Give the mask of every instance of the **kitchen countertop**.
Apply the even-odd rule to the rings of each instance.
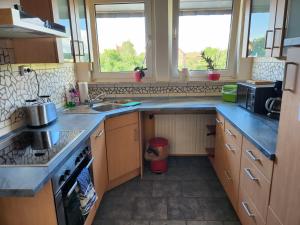
[[[275,158],[276,143],[277,137],[278,122],[263,116],[253,114],[239,107],[235,104],[227,103],[223,103],[219,97],[208,97],[186,98],[158,98],[143,100],[142,104],[137,106],[118,109],[112,111],[94,114],[71,114],[60,112],[58,119],[55,123],[40,130],[50,130],[54,131],[65,130],[83,130],[85,131],[54,160],[50,162],[49,167],[0,167],[0,196],[34,196],[50,179],[63,162],[67,158],[83,143],[89,139],[89,137],[101,122],[106,118],[116,116],[125,113],[136,111],[155,111],[178,110],[216,110],[224,116],[229,121],[260,150],[267,157],[271,159]]]

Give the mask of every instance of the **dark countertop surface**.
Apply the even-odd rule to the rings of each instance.
[[[86,141],[99,124],[107,118],[134,111],[154,111],[177,110],[216,110],[224,116],[229,121],[260,150],[267,157],[271,159],[275,158],[278,122],[263,116],[253,114],[239,107],[235,104],[221,102],[220,97],[194,97],[176,98],[155,98],[144,100],[142,104],[138,106],[124,108],[102,113],[86,114],[69,114],[60,112],[58,120],[52,125],[40,130],[50,130],[54,131],[63,130],[84,130],[84,132],[70,145],[64,149],[60,156],[50,162],[48,167],[15,167],[11,166],[5,167],[0,167],[0,196],[33,196],[48,182],[59,167],[63,164],[64,160],[70,156],[80,145]],[[15,134],[17,132],[12,132],[11,135]]]

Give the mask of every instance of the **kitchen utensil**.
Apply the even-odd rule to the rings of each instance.
[[[45,126],[49,124],[57,119],[57,113],[55,104],[52,102],[46,102],[35,100],[30,100],[30,102],[26,100],[27,105],[25,107],[25,111],[27,116],[27,120],[26,121],[28,126],[33,127],[40,127]]]

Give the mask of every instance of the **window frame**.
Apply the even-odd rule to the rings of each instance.
[[[229,39],[228,50],[227,69],[223,70],[216,70],[216,72],[219,72],[223,78],[234,78],[236,75],[237,66],[236,62],[237,56],[236,42],[238,34],[239,11],[239,0],[232,0],[232,8],[231,23]],[[173,29],[173,51],[174,49],[172,70],[178,72],[173,75],[177,78],[181,72],[178,68],[178,64],[179,34],[178,36],[179,24],[180,0],[174,0],[175,4],[173,4],[173,22],[174,20]],[[190,79],[200,79],[202,80],[207,78],[208,70],[190,70]]]
[[[151,16],[152,10],[152,1],[144,0],[145,1],[139,0],[94,0],[92,6],[93,14],[91,20],[93,24],[92,27],[94,52],[93,73],[93,80],[96,81],[98,80],[101,81],[105,80],[110,81],[120,80],[127,81],[133,81],[134,79],[133,72],[101,72],[100,58],[98,38],[97,27],[97,19],[96,15],[95,6],[99,4],[114,4],[122,3],[126,4],[126,3],[130,4],[135,3],[144,3],[145,12],[145,29],[146,35],[145,33],[146,41],[145,39],[146,45],[146,61],[147,71],[145,71],[146,76],[145,78],[150,80],[152,79],[153,63],[152,36],[152,20]]]

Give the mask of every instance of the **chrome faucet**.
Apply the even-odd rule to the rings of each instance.
[[[96,101],[101,102],[103,102],[106,96],[106,93],[102,92],[102,93],[98,95],[94,98],[90,98],[92,97],[89,95],[88,96],[88,102],[90,108],[91,106],[91,109]]]

